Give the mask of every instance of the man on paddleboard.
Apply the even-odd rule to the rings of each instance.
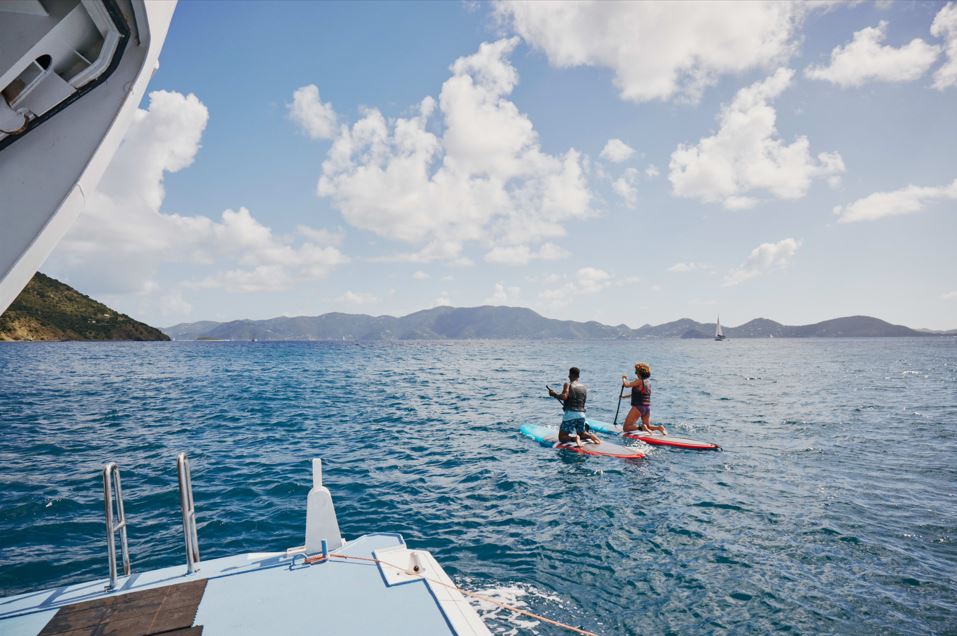
[[[562,393],[557,393],[546,385],[549,395],[561,401],[563,406],[563,417],[559,432],[559,443],[574,443],[578,446],[582,447],[582,438],[596,444],[600,444],[601,440],[586,429],[586,412],[587,387],[579,381],[580,371],[578,367],[570,367],[568,376],[569,382],[563,385]]]

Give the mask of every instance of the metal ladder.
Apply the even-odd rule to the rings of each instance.
[[[186,453],[180,453],[177,457],[177,466],[181,507],[185,540],[187,567],[187,573],[191,574],[196,570],[196,566],[200,561],[196,523],[196,517],[191,480],[191,473],[189,461]]]
[[[106,590],[114,590],[118,581],[115,534],[119,531],[124,576],[130,576],[131,570],[127,534],[127,521],[125,516],[120,471],[116,462],[108,462],[103,468],[104,507],[105,511],[110,580]],[[196,514],[192,490],[190,465],[186,453],[179,453],[177,457],[177,467],[181,508],[185,541],[187,564],[187,575],[195,572],[200,561],[196,523]]]
[[[124,575],[129,577],[131,570],[127,537],[127,524],[124,510],[120,472],[118,465],[114,461],[104,465],[103,470],[104,505],[105,509],[110,580],[106,589],[111,590],[115,588],[117,580],[117,571],[115,533],[120,532],[122,556]],[[114,492],[116,504],[116,523],[114,524],[113,504]]]

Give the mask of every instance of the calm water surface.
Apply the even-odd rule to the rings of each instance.
[[[592,342],[477,342],[381,344],[271,343],[26,343],[0,345],[0,595],[105,576],[106,568],[100,464],[113,459],[122,466],[131,551],[135,571],[183,562],[174,454],[190,452],[203,557],[288,548],[302,543],[311,456],[322,456],[344,536],[350,538],[372,531],[400,531],[412,546],[430,550],[459,584],[600,633],[741,633],[783,631],[802,633],[955,633],[957,619],[957,340],[930,339]],[[581,456],[540,446],[517,433],[521,422],[558,423],[558,404],[545,395],[544,383],[560,384],[569,365],[582,366],[591,415],[613,417],[617,379],[637,358],[653,365],[653,418],[670,423],[674,432],[722,444],[723,453],[701,453],[656,449],[639,462]],[[495,631],[555,632],[500,613],[485,612]]]

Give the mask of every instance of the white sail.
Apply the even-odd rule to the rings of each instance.
[[[720,324],[720,318],[718,318],[716,324],[715,338],[721,337],[723,336],[723,332],[722,328]]]

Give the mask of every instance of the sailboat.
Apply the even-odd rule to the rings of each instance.
[[[716,323],[716,327],[714,339],[716,341],[722,341],[726,339],[726,337],[723,332],[720,322],[720,317],[718,317]]]

